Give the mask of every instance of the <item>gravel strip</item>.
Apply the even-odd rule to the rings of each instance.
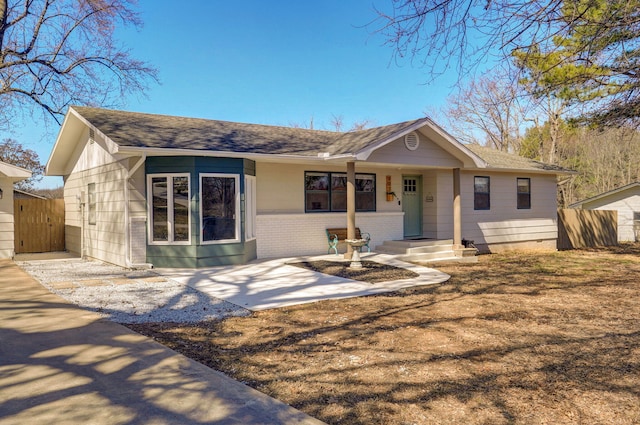
[[[209,320],[218,320],[232,316],[248,316],[250,311],[231,303],[207,295],[188,286],[159,275],[150,270],[132,270],[96,261],[76,259],[55,260],[18,261],[17,264],[49,290],[67,300],[85,309],[96,312],[107,319],[120,323],[168,322],[193,323]]]

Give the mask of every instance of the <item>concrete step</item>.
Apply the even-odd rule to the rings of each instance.
[[[424,240],[403,240],[385,241],[380,245],[376,245],[374,252],[395,255],[400,259],[405,261],[418,262],[455,261],[477,261],[476,257],[465,257],[464,259],[457,257],[453,249],[453,240],[433,240],[428,239]]]
[[[403,247],[408,248],[421,247],[434,246],[453,245],[453,239],[442,240],[426,239],[421,239],[419,240],[396,240],[384,241],[382,245],[392,247]]]
[[[375,251],[378,252],[396,255],[405,254],[423,254],[436,253],[446,251],[450,251],[452,248],[452,240],[403,240],[401,241],[384,241],[383,244],[376,246]]]

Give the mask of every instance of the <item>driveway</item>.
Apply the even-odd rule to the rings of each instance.
[[[50,292],[8,259],[0,262],[0,422],[4,425],[41,424],[98,424],[102,425],[139,424],[168,424],[184,425],[211,423],[220,424],[322,424],[315,419],[175,352],[114,322],[101,319],[98,315],[79,308]]]

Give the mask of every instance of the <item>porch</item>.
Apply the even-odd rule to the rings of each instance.
[[[328,252],[326,228],[345,227],[345,213],[307,214],[292,214],[257,214],[257,253],[258,259],[278,258],[299,255],[313,256]],[[440,238],[425,234],[418,237],[409,238],[404,236],[404,212],[366,212],[357,214],[357,227],[371,235],[370,247],[372,252],[392,255],[401,260],[415,262],[454,261],[476,261],[474,249],[466,249],[462,243],[459,249],[454,249],[454,240],[450,238]],[[347,251],[347,245],[343,241],[337,245],[341,258]],[[442,233],[449,233],[447,227]]]

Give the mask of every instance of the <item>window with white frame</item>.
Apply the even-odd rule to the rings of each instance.
[[[200,217],[201,239],[202,244],[238,241],[240,240],[240,228],[239,175],[227,174],[201,173],[200,178]]]
[[[147,184],[149,207],[149,239],[151,244],[190,244],[190,181],[189,174],[149,174]]]
[[[249,240],[256,239],[256,176],[245,176],[245,240]]]

